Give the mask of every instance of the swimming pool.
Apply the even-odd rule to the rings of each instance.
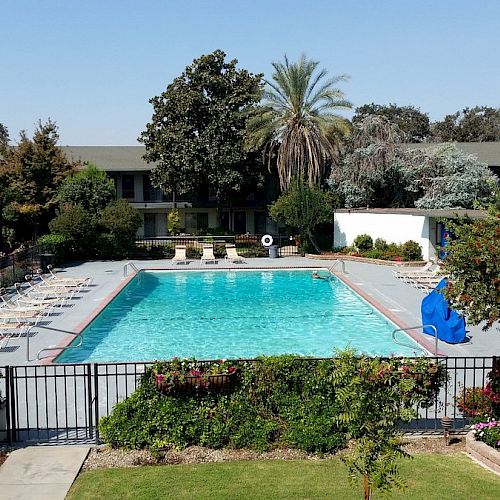
[[[331,356],[334,349],[349,346],[360,352],[372,355],[413,355],[421,351],[413,340],[407,337],[406,343],[416,348],[407,348],[394,343],[390,335],[396,326],[335,277],[329,281],[312,279],[310,270],[271,270],[245,271],[222,270],[216,271],[140,272],[96,318],[85,330],[82,347],[66,350],[57,358],[57,362],[139,361],[170,358],[175,356],[202,359],[235,358],[251,358],[262,355],[289,353],[316,356]]]

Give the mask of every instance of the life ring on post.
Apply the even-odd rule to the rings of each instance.
[[[261,242],[263,246],[268,247],[272,245],[273,243],[273,238],[271,235],[267,234],[261,238]]]

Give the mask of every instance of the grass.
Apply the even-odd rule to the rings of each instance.
[[[190,499],[194,498],[227,499],[245,498],[252,499],[350,499],[362,498],[361,482],[352,485],[348,482],[345,466],[337,459],[314,461],[241,461],[195,465],[155,466],[121,469],[104,469],[81,473],[68,494],[67,500],[90,499]],[[486,500],[500,498],[500,477],[483,469],[463,454],[443,455],[419,454],[412,459],[403,461],[401,468],[402,476],[407,482],[408,487],[401,491],[396,490],[390,499],[440,500],[444,498]],[[382,494],[375,494],[375,498],[383,498]]]

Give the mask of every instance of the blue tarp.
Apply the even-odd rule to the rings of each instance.
[[[437,329],[439,339],[448,343],[461,343],[466,339],[465,322],[465,318],[455,311],[451,309],[443,293],[438,291],[446,287],[446,278],[443,278],[432,292],[422,300],[421,309],[422,321],[424,325],[434,325]],[[434,336],[434,330],[428,327],[424,329],[424,333]]]

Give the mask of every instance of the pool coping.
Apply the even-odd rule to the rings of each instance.
[[[51,349],[54,353],[42,359],[40,365],[63,365],[66,363],[55,363],[56,358],[82,333],[127,285],[141,272],[173,272],[184,271],[182,272],[231,271],[287,270],[325,270],[329,271],[364,300],[389,320],[400,328],[405,329],[410,328],[391,311],[385,307],[341,273],[334,270],[330,270],[323,265],[312,265],[310,266],[288,266],[248,267],[243,268],[235,267],[213,268],[192,268],[188,269],[166,268],[143,268],[134,271],[120,282],[116,288],[103,299],[102,303],[98,306],[89,314],[75,327],[74,335],[67,335],[56,345]],[[445,357],[447,356],[439,351],[435,352],[434,345],[427,339],[418,338],[412,331],[405,331],[406,336],[407,335],[432,356]]]

